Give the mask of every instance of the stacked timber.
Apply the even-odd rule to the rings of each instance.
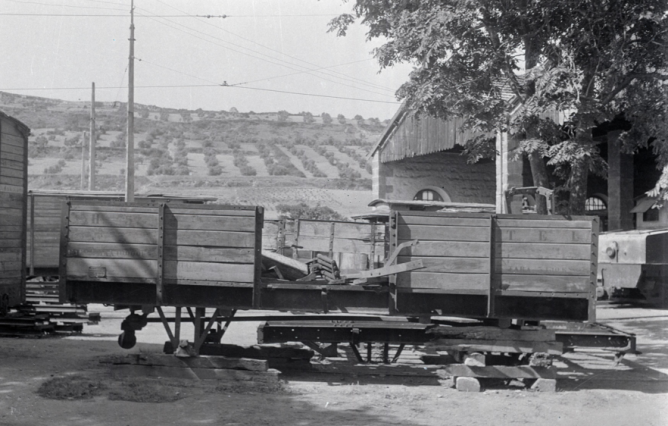
[[[266,360],[242,358],[213,357],[205,356],[193,358],[180,358],[169,355],[149,354],[131,354],[124,356],[108,356],[100,358],[100,363],[112,367],[111,372],[114,376],[126,377],[149,376],[147,377],[206,379],[232,381],[236,384],[258,386],[279,386],[278,371],[271,368]]]

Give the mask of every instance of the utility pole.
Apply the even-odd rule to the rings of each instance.
[[[128,73],[128,82],[129,84],[127,109],[128,113],[127,122],[127,149],[126,172],[126,183],[125,202],[134,202],[134,112],[134,28],[134,0],[131,0],[131,7],[130,46]]]
[[[85,144],[86,138],[86,132],[83,132],[82,144],[81,167],[81,179],[80,188],[82,191],[85,190],[86,186],[86,142]]]
[[[92,86],[91,108],[90,129],[89,152],[89,170],[88,191],[94,191],[96,186],[95,182],[96,174],[95,168],[96,162],[95,164],[96,126],[95,101],[95,84],[93,81]]]

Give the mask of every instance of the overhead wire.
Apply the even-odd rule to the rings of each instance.
[[[237,37],[245,41],[256,45],[262,48],[275,52],[292,59],[312,66],[318,67],[319,65],[285,53],[283,52],[278,52],[274,49],[221,27],[217,26],[206,21],[201,22],[233,36]],[[391,92],[387,87],[380,85],[347,75],[346,74],[334,71],[321,71],[321,73],[335,78],[339,78],[359,83],[371,88],[374,88]],[[168,4],[160,0],[156,0],[160,3],[172,9],[184,13],[188,13],[183,10]],[[302,65],[295,64],[295,65],[304,67],[304,68],[309,69]],[[338,77],[331,74],[337,74],[342,77]],[[313,69],[312,69],[309,71],[318,71]]]
[[[134,89],[167,88],[196,88],[217,87],[261,91],[297,95],[314,97],[340,99],[345,100],[350,100],[364,102],[395,104],[400,104],[400,102],[348,97],[300,92],[288,91],[262,88],[242,86],[232,86],[221,84],[204,84],[202,85],[135,85]],[[0,91],[41,91],[64,90],[90,90],[90,87],[53,87],[51,88],[0,88]],[[124,89],[124,86],[96,86],[96,90]]]
[[[112,10],[116,11],[125,10],[120,8],[113,8],[90,6],[81,6],[62,4],[44,3],[35,1],[25,0],[4,0],[21,4],[34,4],[43,6],[56,7],[65,7],[81,9],[89,9],[108,10]],[[119,3],[114,3],[117,4]]]
[[[311,71],[305,71],[297,68],[299,65],[289,63],[276,58],[268,57],[268,55],[240,46],[211,35],[174,22],[167,20],[168,23],[159,20],[153,19],[156,22],[204,41],[247,56],[276,65],[285,67],[297,71],[302,71],[305,73],[313,75]],[[317,76],[322,79],[333,83],[354,88],[354,89],[382,96],[390,96],[389,94],[381,93],[340,82]],[[223,43],[230,44],[235,47],[227,46],[184,30],[169,24],[169,23],[182,26],[189,30],[199,33]],[[238,49],[245,49],[255,53],[258,55],[255,55]]]

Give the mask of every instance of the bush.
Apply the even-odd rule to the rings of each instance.
[[[313,208],[305,203],[291,205],[285,204],[280,204],[276,206],[277,209],[280,214],[280,219],[300,219],[323,220],[344,220],[345,218],[329,207],[317,205]]]
[[[208,175],[213,176],[218,176],[222,174],[223,170],[222,166],[218,165],[214,165],[216,166],[210,166],[208,169]]]

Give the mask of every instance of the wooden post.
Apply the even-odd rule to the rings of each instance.
[[[125,202],[134,202],[134,112],[134,28],[134,0],[131,0],[131,7],[130,48],[128,72],[129,84],[128,90],[127,117],[127,136],[126,181]]]
[[[94,191],[96,186],[95,177],[95,156],[96,134],[95,96],[95,84],[93,81],[92,85],[91,108],[90,130],[89,151],[89,164],[88,191]]]
[[[87,133],[83,132],[82,144],[81,163],[81,175],[80,188],[82,191],[85,190],[86,186],[86,134]]]

